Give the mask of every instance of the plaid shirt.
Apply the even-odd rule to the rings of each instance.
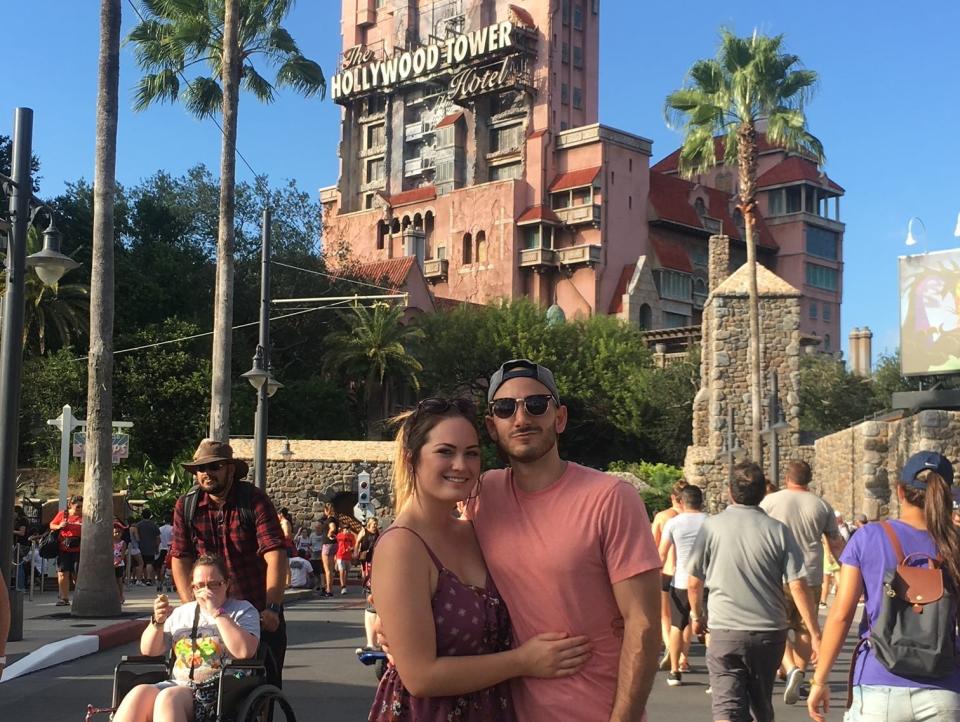
[[[251,491],[251,502],[256,526],[255,531],[243,527],[241,515],[236,504],[237,481],[231,488],[222,508],[210,503],[206,493],[201,490],[192,524],[192,534],[185,527],[183,512],[184,497],[179,498],[175,506],[173,520],[173,535],[169,553],[172,557],[195,559],[202,555],[214,554],[224,558],[233,587],[231,596],[248,601],[261,611],[266,607],[266,563],[262,555],[273,550],[284,549],[285,543],[275,507],[265,493],[254,487]]]

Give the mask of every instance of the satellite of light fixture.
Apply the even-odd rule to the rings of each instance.
[[[907,237],[904,244],[910,247],[917,245],[918,241],[913,229],[913,225],[915,222],[920,224],[924,239],[926,238],[926,230],[925,225],[920,217],[911,217],[908,222],[908,230]]]
[[[253,359],[253,365],[251,369],[240,376],[247,379],[252,386],[258,391],[267,383],[270,376],[268,371],[263,368],[263,351],[262,347],[258,346]]]
[[[277,381],[273,376],[268,373],[268,376],[266,381],[267,385],[267,396],[272,398],[278,390],[284,386],[281,382]]]
[[[289,461],[289,460],[294,454],[291,448],[289,439],[285,439],[283,447],[279,454],[285,461]]]
[[[26,262],[27,268],[33,268],[37,275],[46,286],[55,287],[65,273],[81,266],[78,262],[60,252],[62,235],[55,227],[52,215],[47,229],[43,231],[43,246],[42,250],[27,257]]]

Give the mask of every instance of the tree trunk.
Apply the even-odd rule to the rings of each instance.
[[[235,219],[236,147],[238,106],[241,62],[238,44],[237,28],[239,19],[238,0],[229,0],[225,3],[224,42],[221,79],[223,91],[222,112],[223,130],[220,172],[219,222],[217,249],[212,362],[212,380],[209,437],[223,441],[229,440],[230,421],[233,300]]]
[[[116,148],[118,115],[119,47],[121,16],[121,0],[100,0],[100,40],[94,182],[93,244],[91,266],[90,338],[88,372],[86,451],[83,515],[83,529],[77,589],[73,598],[72,613],[76,616],[111,616],[120,614],[121,605],[114,574],[112,546],[113,498],[112,460],[112,398],[114,295],[114,215]]]
[[[749,357],[750,367],[751,413],[751,459],[763,469],[763,453],[761,432],[762,426],[762,386],[759,311],[759,298],[757,282],[757,267],[755,225],[755,190],[757,166],[757,132],[752,122],[745,122],[738,128],[738,160],[741,210],[744,219],[748,274]],[[780,480],[772,480],[776,485]]]

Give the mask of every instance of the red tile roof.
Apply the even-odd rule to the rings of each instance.
[[[634,274],[636,269],[636,263],[625,265],[621,272],[608,312],[611,315],[620,313],[623,309],[622,297],[626,293],[628,285]]]
[[[651,167],[651,170],[667,173],[677,171],[679,166],[680,149],[677,149]],[[768,151],[781,149],[776,146],[768,142],[765,134],[759,132],[757,142],[758,152],[763,153]],[[723,160],[725,149],[725,144],[723,135],[714,138],[715,154],[719,162]]]
[[[649,199],[656,216],[655,220],[683,225],[708,232],[689,199],[694,184],[678,176],[650,171],[650,182]],[[723,191],[703,186],[709,200],[706,211],[708,216],[720,221],[724,233],[736,240],[743,240],[739,230],[731,214],[730,206],[731,196]],[[778,246],[762,217],[758,215],[756,227],[758,232],[758,246],[777,250]]]
[[[801,181],[805,181],[822,186],[839,193],[843,193],[844,189],[828,178],[826,174],[821,172],[815,163],[806,158],[799,156],[791,156],[769,170],[757,179],[758,188],[773,186]]]
[[[542,222],[560,225],[562,221],[549,207],[541,205],[536,205],[530,207],[523,212],[516,222],[517,225],[522,225],[528,223]]]
[[[464,116],[463,111],[458,112],[447,115],[437,123],[436,128],[439,128],[454,124],[461,118]]]
[[[558,175],[553,181],[549,188],[549,192],[554,192],[592,185],[602,167],[598,166],[596,167],[572,171]]]
[[[377,284],[385,284],[395,291],[399,291],[406,285],[408,277],[415,263],[415,257],[407,256],[388,260],[362,264],[356,268],[356,275],[361,279]]]
[[[660,266],[672,270],[688,273],[693,273],[693,268],[687,253],[682,247],[676,244],[665,240],[651,233],[650,238],[651,243]]]
[[[436,188],[432,185],[425,186],[413,189],[389,196],[390,205],[394,207],[436,199]]]
[[[514,15],[517,21],[521,24],[531,28],[537,27],[532,17],[528,11],[516,5],[510,4],[509,9]]]

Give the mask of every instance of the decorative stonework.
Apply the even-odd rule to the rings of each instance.
[[[727,459],[728,413],[733,410],[735,446],[741,449],[739,459],[746,458],[751,446],[751,403],[749,369],[749,311],[747,293],[748,272],[746,264],[719,282],[713,275],[722,275],[729,260],[729,240],[722,235],[710,239],[711,292],[704,307],[702,330],[701,388],[694,399],[693,424],[693,445],[688,448],[684,468],[686,480],[705,488],[709,510],[716,511],[725,504],[729,464]],[[764,373],[762,394],[763,424],[768,425],[767,412],[771,370],[777,370],[780,400],[788,427],[779,436],[781,466],[791,459],[812,455],[799,446],[799,362],[800,292],[764,267],[758,264],[757,272],[760,312],[761,367]],[[764,455],[769,469],[769,444],[764,439]]]

